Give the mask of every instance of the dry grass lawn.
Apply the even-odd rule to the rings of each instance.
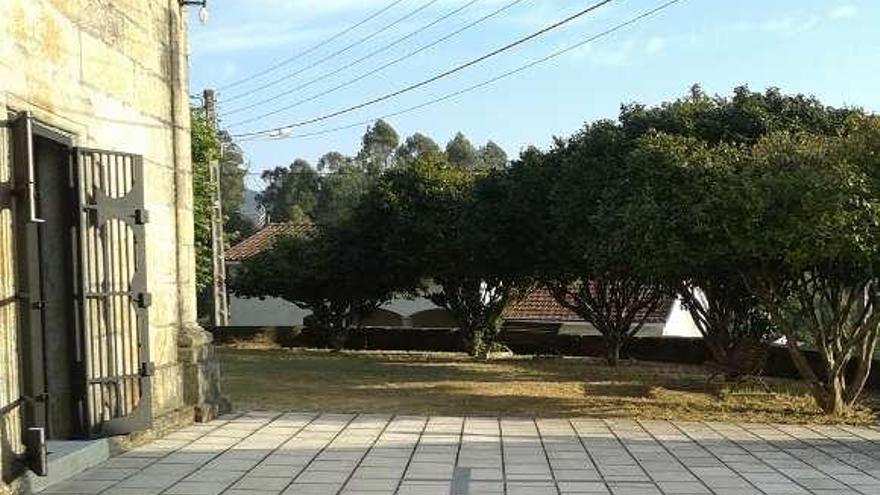
[[[249,349],[222,348],[218,351],[222,361],[224,390],[238,409],[251,409],[441,415],[553,417],[593,416],[687,420],[775,422],[788,423],[874,422],[874,413],[865,406],[848,418],[827,417],[818,410],[802,385],[790,380],[768,380],[776,395],[752,393],[746,388],[731,392],[724,387],[708,391],[704,387],[707,374],[702,367],[626,361],[617,369],[608,368],[598,360],[586,358],[516,358],[479,362],[459,354],[429,353],[350,352],[336,353],[315,350]]]

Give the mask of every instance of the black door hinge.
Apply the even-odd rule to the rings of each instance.
[[[138,293],[136,298],[137,304],[139,308],[144,309],[149,308],[152,304],[152,296],[150,293],[142,292],[143,293]]]
[[[144,225],[149,223],[149,211],[145,209],[135,209],[135,223],[138,225]]]
[[[140,376],[145,377],[152,377],[155,373],[155,364],[152,362],[147,362],[145,363],[141,363],[140,372]]]

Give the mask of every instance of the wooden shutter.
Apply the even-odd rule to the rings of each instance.
[[[77,362],[82,370],[80,413],[86,430],[93,436],[119,435],[148,428],[151,424],[151,374],[147,312],[151,297],[146,291],[145,226],[143,161],[141,156],[99,150],[75,149],[78,208],[78,267],[76,352]]]

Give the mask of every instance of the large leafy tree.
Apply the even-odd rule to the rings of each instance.
[[[694,138],[661,134],[642,139],[638,149],[629,156],[633,166],[631,182],[636,185],[632,199],[624,207],[622,226],[628,237],[642,242],[633,261],[638,269],[677,293],[690,313],[716,363],[730,370],[737,369],[737,348],[743,344],[748,346],[765,344],[779,337],[740,273],[751,260],[738,251],[728,238],[737,217],[726,210],[733,208],[742,194],[738,179],[745,155],[744,148],[723,143],[713,146]]]
[[[640,241],[629,236],[624,226],[625,206],[632,196],[634,188],[628,156],[636,144],[617,123],[602,121],[589,126],[566,141],[558,141],[555,148],[545,155],[546,166],[553,168],[556,176],[549,193],[551,224],[540,240],[544,257],[538,265],[549,289],[557,301],[593,325],[603,338],[608,364],[614,366],[618,363],[621,349],[643,326],[647,318],[664,300],[660,284],[639,270],[633,261],[639,257]]]
[[[877,182],[880,163],[880,120],[872,118],[851,118],[851,128],[840,138],[804,133],[775,133],[759,141],[751,151],[742,179],[742,199],[736,206],[741,229],[732,231],[731,240],[739,250],[754,259],[745,275],[750,287],[784,333],[791,356],[803,378],[808,382],[819,405],[829,413],[842,414],[858,400],[870,372],[880,328],[880,288],[878,280],[880,245],[880,189]],[[803,346],[815,349],[821,358],[821,369],[813,370],[804,354]]]
[[[318,204],[319,187],[320,179],[318,173],[306,160],[297,159],[288,167],[279,167],[263,172],[262,177],[267,184],[266,188],[257,198],[266,210],[272,221],[280,222],[287,221],[301,222],[308,219],[314,212]]]
[[[276,297],[284,299],[312,312],[312,325],[326,332],[329,343],[335,349],[342,349],[352,329],[357,328],[364,317],[391,298],[396,286],[395,273],[387,264],[388,259],[375,244],[375,235],[352,224],[342,224],[326,227],[317,227],[308,235],[279,238],[272,247],[247,260],[235,273],[230,285],[234,293],[248,297]]]
[[[363,168],[372,174],[379,174],[384,170],[392,166],[393,155],[399,144],[399,136],[395,129],[385,121],[380,119],[371,126],[368,127],[362,139],[362,148],[357,157]]]
[[[436,142],[429,137],[419,133],[415,133],[405,139],[404,143],[399,146],[395,154],[395,158],[398,166],[404,166],[409,165],[421,157],[427,154],[439,154],[441,151]]]
[[[479,156],[476,149],[468,138],[463,133],[459,132],[447,143],[445,151],[450,164],[460,168],[471,170],[477,168]]]
[[[426,295],[437,304],[449,310],[458,324],[466,350],[474,356],[484,356],[491,348],[500,329],[503,314],[513,302],[528,292],[531,283],[523,276],[506,271],[506,252],[493,234],[493,226],[500,220],[492,214],[501,202],[496,186],[482,183],[486,179],[460,167],[452,166],[440,154],[425,154],[411,166],[386,173],[366,202],[364,212],[369,212],[365,223],[374,226],[369,230],[380,233],[385,240],[383,251],[396,260],[395,272],[408,275],[403,279],[429,281]]]
[[[478,156],[479,166],[489,169],[494,169],[496,170],[505,168],[508,164],[508,157],[505,151],[498,145],[494,142],[490,140],[478,150]]]
[[[623,221],[633,239],[641,239],[642,254],[634,259],[644,261],[641,268],[679,294],[704,337],[715,361],[726,365],[732,357],[731,350],[745,339],[768,341],[776,334],[739,272],[748,261],[723,240],[730,228],[725,222],[733,218],[727,211],[742,192],[736,190],[734,177],[740,172],[742,151],[772,132],[807,132],[820,135],[835,135],[841,132],[848,118],[859,111],[827,107],[813,97],[784,94],[774,87],[762,93],[750,91],[746,86],[735,88],[731,96],[709,96],[695,85],[687,97],[652,107],[633,104],[622,106],[619,121],[624,133],[632,140],[643,140],[639,150],[631,159],[636,162],[632,186],[640,188],[637,199],[629,203],[630,214]]]

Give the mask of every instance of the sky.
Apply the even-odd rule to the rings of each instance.
[[[734,87],[745,84],[758,91],[774,85],[789,93],[813,94],[828,105],[861,107],[872,112],[880,111],[880,0],[682,0],[667,9],[542,64],[482,88],[432,106],[386,119],[403,138],[417,132],[430,136],[442,146],[460,130],[477,146],[492,139],[514,157],[527,146],[549,147],[554,136],[568,136],[590,121],[615,118],[622,103],[656,104],[685,95],[694,83],[710,93],[730,94]],[[286,126],[336,112],[408,86],[469,61],[586,8],[599,0],[522,0],[497,15],[417,55],[322,97],[316,95],[364,74],[459,29],[514,0],[398,0],[390,9],[391,0],[209,0],[209,22],[200,25],[193,10],[190,21],[191,90],[199,94],[203,88],[217,88],[221,126],[236,134]],[[456,74],[400,96],[365,108],[290,130],[282,139],[242,141],[250,172],[246,186],[260,189],[259,172],[303,158],[313,162],[329,150],[355,155],[367,121],[450,94],[569,47],[664,3],[660,0],[614,0],[571,23]],[[298,136],[350,125],[350,129],[313,136]],[[313,97],[310,101],[266,117],[262,115]],[[265,70],[293,57],[293,61],[260,76]],[[240,109],[269,98],[275,99],[244,111]],[[336,36],[370,16],[371,20]],[[429,28],[396,42],[434,22]],[[229,85],[255,75],[244,84]]]

